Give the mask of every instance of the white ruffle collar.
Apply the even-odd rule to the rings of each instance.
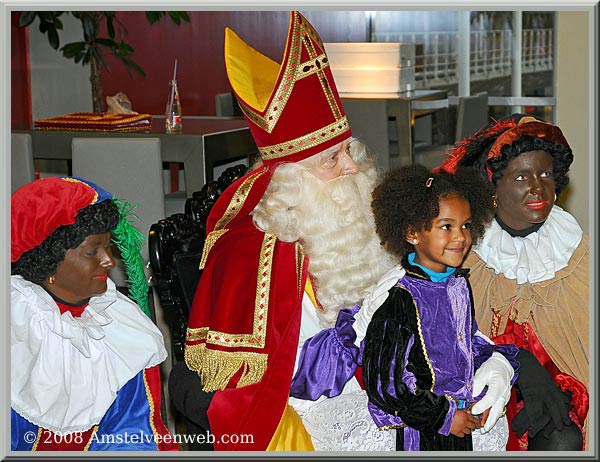
[[[525,237],[514,237],[501,228],[499,224],[494,220],[488,228],[479,244],[472,249],[480,256],[487,266],[495,270],[496,274],[502,273],[507,279],[516,279],[518,284],[540,282],[554,278],[557,271],[566,267],[571,257],[581,241],[583,234],[581,227],[573,216],[559,207],[554,205],[545,223],[535,232]]]
[[[119,293],[111,279],[107,281],[108,289],[104,294],[92,298],[80,318],[75,318],[68,312],[62,315],[52,297],[41,287],[18,276],[11,276],[11,405],[14,410],[32,423],[52,431],[69,432],[84,431],[98,424],[115,399],[117,391],[143,369],[160,364],[167,356],[160,331],[135,303]]]

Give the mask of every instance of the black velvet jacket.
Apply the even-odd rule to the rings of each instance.
[[[363,356],[363,378],[370,402],[388,414],[400,416],[404,424],[418,430],[420,435],[420,450],[472,451],[471,435],[461,438],[450,434],[446,436],[438,432],[445,421],[450,406],[446,396],[432,392],[435,375],[426,355],[427,349],[423,343],[415,301],[409,291],[401,287],[395,286],[390,289],[388,298],[374,314],[366,333]],[[428,274],[418,267],[411,265],[405,260],[402,264],[407,272],[406,277],[430,281]],[[405,357],[406,359],[406,371],[414,375],[416,382],[414,393],[403,380]],[[404,450],[404,432],[401,427],[397,432],[397,450]],[[469,286],[469,300],[471,304],[467,317],[473,319],[472,295]],[[469,271],[458,269],[452,277],[464,277]],[[393,393],[389,388],[393,378]],[[409,343],[414,339],[414,346]]]

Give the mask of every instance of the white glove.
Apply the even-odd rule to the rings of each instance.
[[[395,285],[405,274],[405,270],[400,266],[395,266],[382,276],[377,284],[365,298],[358,313],[355,317],[354,329],[357,335],[355,345],[359,347],[366,334],[367,327],[374,313],[383,303],[387,299],[389,289]]]
[[[490,358],[475,372],[473,387],[473,397],[478,396],[487,384],[488,388],[484,397],[474,405],[470,412],[475,415],[480,414],[491,407],[488,418],[482,429],[483,434],[488,432],[502,415],[504,408],[510,399],[511,389],[510,381],[514,375],[514,370],[506,358],[498,352],[494,352]]]

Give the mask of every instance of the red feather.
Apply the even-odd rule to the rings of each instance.
[[[475,133],[470,137],[457,142],[446,154],[447,158],[442,164],[433,170],[435,174],[442,169],[450,173],[455,173],[457,168],[464,156],[468,153],[472,143],[476,140],[489,137],[494,136],[517,126],[516,122],[512,119],[498,121],[492,118],[494,125],[482,128]]]

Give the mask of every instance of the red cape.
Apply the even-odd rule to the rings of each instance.
[[[211,403],[208,414],[212,431],[216,437],[215,450],[265,450],[279,423],[288,399],[297,351],[301,314],[301,306],[307,275],[308,263],[298,243],[284,243],[256,228],[249,213],[262,196],[270,178],[269,168],[250,173],[226,190],[215,206],[210,217],[203,272],[194,299],[188,325],[185,356],[188,367],[199,372],[205,391],[218,390]],[[252,435],[251,440],[219,441],[222,435]],[[236,209],[235,213],[230,212],[233,203]]]

